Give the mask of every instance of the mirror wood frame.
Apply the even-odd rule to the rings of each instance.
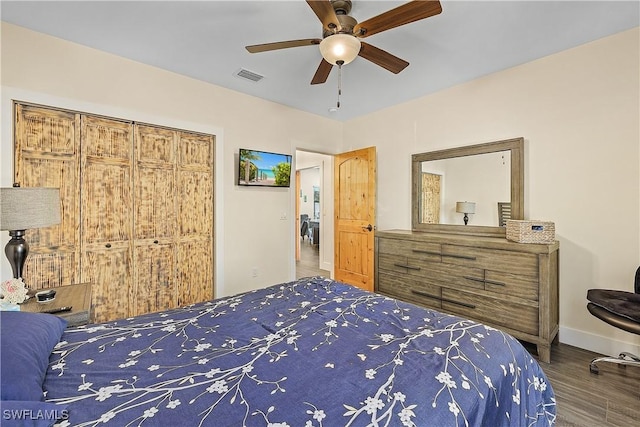
[[[516,138],[474,145],[417,154],[412,155],[412,231],[434,232],[501,237],[506,236],[506,227],[492,226],[476,226],[445,224],[429,224],[420,222],[420,198],[422,190],[421,186],[422,162],[469,156],[504,151],[510,151],[510,165],[511,219],[524,220],[524,138]]]

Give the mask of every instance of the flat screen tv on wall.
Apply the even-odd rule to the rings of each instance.
[[[245,149],[239,149],[238,180],[238,185],[247,186],[290,187],[291,164],[292,155],[274,153],[262,151]]]

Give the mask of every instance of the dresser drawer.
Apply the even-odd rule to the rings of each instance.
[[[539,282],[537,277],[517,275],[501,271],[485,270],[485,289],[490,292],[500,295],[508,295],[530,301],[539,301]]]
[[[437,261],[441,261],[441,245],[437,243],[432,243],[408,240],[386,239],[378,239],[378,253],[383,254],[387,254],[409,256],[419,259]]]
[[[514,275],[523,275],[532,277],[537,279],[538,275],[538,259],[536,255],[528,253],[480,248],[447,244],[442,244],[442,261],[451,264],[475,267],[490,270],[509,272]]]
[[[451,289],[446,289],[442,288],[442,308],[447,311],[458,315],[498,327],[502,326],[532,335],[537,335],[539,330],[538,321],[538,308],[536,307],[524,304],[518,304],[511,301],[495,298],[486,295],[482,295]]]
[[[441,289],[439,286],[431,285],[409,277],[381,272],[379,272],[376,291],[398,299],[435,309],[441,309]]]

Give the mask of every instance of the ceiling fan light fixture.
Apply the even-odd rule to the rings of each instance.
[[[357,57],[361,47],[361,42],[357,37],[347,34],[338,33],[328,36],[321,41],[319,45],[320,51],[324,59],[333,65],[337,65],[337,61],[342,61],[345,65],[353,61]]]

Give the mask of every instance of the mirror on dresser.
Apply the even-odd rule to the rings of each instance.
[[[440,232],[492,236],[505,236],[505,227],[500,225],[499,207],[508,212],[511,219],[524,219],[524,142],[523,137],[474,145],[416,154],[412,155],[412,230],[417,231]]]

